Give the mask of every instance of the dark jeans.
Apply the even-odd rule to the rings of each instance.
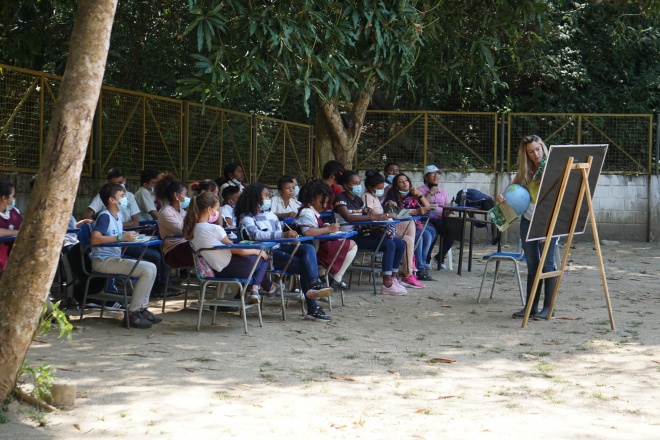
[[[445,257],[453,245],[454,244],[454,240],[444,237],[442,248],[439,253],[435,258],[441,261],[441,263],[444,262]],[[441,238],[442,226],[442,218],[432,218],[429,222],[435,229],[437,234],[430,249],[433,249],[437,241]],[[430,251],[425,262],[430,265],[431,252]]]
[[[544,240],[526,241],[528,231],[531,221],[521,216],[520,225],[520,232],[522,243],[522,248],[524,252],[528,270],[528,286],[531,286],[540,264],[540,260],[544,244]],[[542,267],[542,272],[550,272],[555,270],[555,264],[554,260],[555,256],[555,250],[558,242],[558,238],[552,240],[548,250],[545,261]]]
[[[310,244],[300,244],[292,260],[287,269],[288,273],[296,274],[300,275],[300,279],[302,291],[306,293],[319,278],[318,271],[318,264],[316,256],[316,250],[314,246]],[[292,245],[283,245],[273,251],[273,264],[276,269],[282,270],[296,247]],[[306,298],[308,310],[312,311],[317,307],[316,300]]]
[[[256,259],[260,259],[252,276],[253,281],[250,285],[260,285],[268,291],[272,284],[265,276],[268,266],[268,260],[265,260],[255,255],[244,256],[232,255],[230,262],[223,270],[219,272],[214,270],[217,277],[224,278],[247,278],[250,274]]]
[[[398,272],[400,266],[405,252],[406,247],[405,243],[402,239],[396,238],[391,239],[386,237],[383,241],[379,250],[382,254],[382,270],[384,275],[392,275],[393,272]],[[381,235],[375,235],[363,236],[359,234],[352,238],[358,246],[358,250],[365,249],[375,251],[381,238]]]

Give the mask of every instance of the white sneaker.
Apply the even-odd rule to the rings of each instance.
[[[393,278],[393,281],[391,285],[392,286],[387,287],[386,285],[382,285],[381,288],[381,293],[382,295],[391,296],[401,296],[406,295],[407,292],[404,287],[397,284],[399,283],[395,283]]]
[[[394,284],[396,284],[399,288],[403,290],[404,294],[408,293],[407,292],[407,290],[404,285],[400,282],[398,278],[392,278]]]

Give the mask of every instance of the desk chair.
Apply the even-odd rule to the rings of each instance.
[[[207,306],[213,309],[212,323],[210,324],[214,325],[217,313],[217,308],[221,306],[230,307],[238,307],[240,311],[244,326],[244,332],[248,335],[247,317],[246,310],[255,306],[258,312],[259,326],[263,328],[263,323],[260,304],[246,304],[246,292],[251,282],[251,278],[230,278],[206,277],[198,270],[196,270],[197,277],[200,283],[199,304],[198,321],[197,319],[196,330],[199,331],[204,310]],[[240,294],[238,299],[223,297],[229,286],[237,286]],[[196,264],[196,268],[199,267],[198,262],[202,251],[211,251],[215,248],[203,248],[194,252],[194,259]],[[206,290],[208,286],[215,286],[213,298],[208,301],[205,300]]]
[[[128,286],[131,282],[131,274],[111,274],[92,271],[90,256],[91,252],[91,239],[92,227],[89,223],[81,226],[78,237],[80,244],[82,269],[87,277],[82,303],[80,305],[80,319],[83,319],[86,304],[88,299],[98,300],[102,306],[100,315],[101,319],[105,310],[105,300],[121,302],[128,312],[131,296],[128,295]],[[89,294],[89,288],[91,280],[98,278],[105,279],[105,282],[103,291],[95,294]],[[108,292],[108,284],[112,279],[121,280],[123,298],[118,299],[118,294]],[[128,313],[125,313],[127,328],[130,328],[130,323]]]
[[[523,253],[522,249],[521,241],[519,241],[517,252],[513,253],[505,252],[497,252],[490,254],[484,255],[483,258],[486,262],[484,269],[482,280],[477,300],[479,304],[487,272],[488,266],[491,261],[496,261],[496,267],[490,295],[490,299],[492,299],[495,290],[501,262],[509,261],[514,263],[514,270],[518,284],[521,298],[521,302],[524,307],[525,303],[525,296],[522,285],[519,270],[519,261],[525,261],[524,251]]]
[[[164,313],[170,285],[169,283],[170,279],[170,275],[171,269],[187,269],[186,285],[184,297],[184,304],[183,308],[186,309],[190,284],[190,274],[195,271],[194,266],[187,266],[183,265],[179,266],[169,266],[165,261],[165,253],[163,249],[164,244],[166,239],[171,237],[166,237],[162,239],[160,247],[161,256],[166,276],[165,279],[165,289],[163,293],[162,313]]]

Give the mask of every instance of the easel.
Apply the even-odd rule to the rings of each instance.
[[[535,276],[534,281],[526,307],[521,328],[526,327],[539,283],[543,279],[557,277],[557,281],[553,293],[547,320],[552,317],[555,302],[565,269],[582,204],[585,194],[587,202],[590,222],[594,239],[610,322],[611,330],[615,330],[613,315],[598,234],[595,219],[590,188],[588,179],[594,157],[589,156],[586,163],[574,163],[574,157],[568,157],[557,197],[555,202],[542,253],[539,267]],[[543,263],[547,256],[554,233],[558,216],[566,190],[569,178],[572,170],[580,170],[582,178],[576,204],[573,208],[573,215],[569,232],[567,236],[566,250],[563,256],[560,268],[552,272],[542,272]]]

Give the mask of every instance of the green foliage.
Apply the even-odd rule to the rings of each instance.
[[[194,76],[180,81],[180,91],[187,95],[193,94],[201,96],[202,101],[223,102],[239,95],[247,89],[255,90],[264,95],[286,96],[291,89],[302,91],[303,106],[309,112],[309,100],[313,93],[326,102],[335,102],[340,99],[350,102],[358,93],[371,92],[376,86],[394,90],[411,81],[410,70],[415,61],[421,42],[421,17],[415,1],[367,0],[360,2],[336,2],[329,0],[311,0],[303,2],[274,2],[267,0],[246,3],[241,0],[190,0],[191,11],[196,17],[185,32],[196,34],[198,53],[193,54],[196,70]]]
[[[41,400],[43,400],[51,395],[51,389],[55,379],[53,375],[49,364],[43,363],[38,366],[31,366],[25,361],[22,366],[19,375],[18,381],[20,384],[31,383],[33,387],[32,395]]]
[[[72,339],[72,334],[73,326],[68,320],[66,314],[59,308],[60,302],[49,304],[48,302],[44,304],[39,326],[36,335],[46,335],[51,329],[51,328],[54,321],[59,329],[58,339],[65,335],[69,341]]]

